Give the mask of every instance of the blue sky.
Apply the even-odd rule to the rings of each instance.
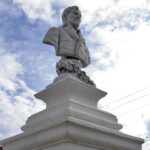
[[[3,139],[12,136],[21,132],[20,127],[24,125],[27,118],[32,114],[45,108],[45,104],[33,97],[35,93],[45,88],[48,84],[52,83],[53,79],[57,76],[55,69],[55,65],[59,58],[55,56],[54,48],[48,45],[42,43],[43,37],[49,28],[55,26],[61,26],[61,13],[66,6],[78,5],[82,13],[82,23],[80,27],[84,36],[91,55],[92,61],[91,65],[84,69],[94,82],[96,83],[97,87],[108,92],[108,96],[100,101],[99,102],[98,107],[112,113],[118,116],[119,122],[124,125],[123,132],[140,137],[145,138],[150,136],[150,94],[150,71],[149,67],[150,61],[150,46],[149,42],[150,36],[150,0],[105,0],[107,1],[98,0],[86,1],[86,5],[84,0],[60,0],[36,0],[32,1],[28,0],[1,0],[0,3],[0,73],[0,139]],[[123,100],[114,103],[114,101],[119,99]],[[129,95],[138,91],[137,94]],[[147,144],[150,142],[147,138]],[[111,106],[107,104],[112,103]],[[128,97],[123,98],[128,95]]]

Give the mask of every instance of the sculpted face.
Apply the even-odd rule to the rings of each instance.
[[[80,10],[73,9],[71,12],[70,11],[67,17],[67,22],[71,23],[73,26],[78,27],[80,25],[81,19],[81,14]]]

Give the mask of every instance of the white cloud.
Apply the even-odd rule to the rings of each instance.
[[[13,0],[14,3],[19,4],[19,5],[22,9],[27,15],[29,19],[34,19],[32,20],[39,19],[44,20],[44,21],[52,23],[53,21],[52,15],[54,14],[54,13],[51,6],[52,6],[52,2],[49,0],[33,0],[35,1],[27,0]]]
[[[0,139],[2,139],[15,134],[21,132],[20,128],[25,122],[27,118],[28,117],[32,114],[39,111],[45,107],[43,103],[39,101],[34,99],[33,96],[36,92],[29,88],[23,80],[17,76],[23,74],[23,69],[21,65],[16,60],[17,56],[9,53],[6,53],[6,51],[2,50],[0,54],[0,67],[1,65],[0,74],[0,128]],[[11,127],[10,125],[11,122]]]
[[[144,19],[149,15],[150,3],[146,0],[139,0],[138,2],[127,0],[118,0],[120,1],[111,0],[107,1],[99,0],[86,1],[82,0],[74,0],[70,1],[66,0],[56,0],[58,1],[50,0],[36,0],[32,1],[28,0],[13,0],[14,4],[19,4],[19,6],[25,13],[27,15],[29,19],[33,20],[40,19],[48,23],[55,25],[58,23],[58,21],[57,15],[61,17],[62,9],[62,7],[65,8],[69,6],[78,5],[82,12],[82,25],[88,30],[92,30],[98,23],[103,22],[105,24],[109,23],[113,23],[115,27],[116,26],[120,26],[121,27],[125,25],[128,23],[132,26],[136,26],[139,22],[139,17]],[[58,9],[51,7],[55,5],[59,7],[57,8]],[[53,14],[57,14],[55,17]],[[59,19],[59,22],[60,22],[61,19]]]
[[[17,87],[17,85],[18,84],[14,83],[14,81],[16,78],[18,73],[21,74],[23,73],[23,70],[20,64],[15,61],[15,57],[17,56],[11,54],[7,54],[7,56],[4,51],[1,51],[0,56],[0,65],[2,66],[0,70],[0,84],[2,88],[12,91],[15,91]]]
[[[82,12],[82,24],[89,32],[89,30],[93,30],[94,27],[101,22],[105,25],[109,24],[113,24],[115,28],[117,26],[122,27],[126,25],[126,23],[128,23],[133,26],[136,25],[138,25],[139,21],[139,18],[141,18],[145,19],[147,15],[148,17],[149,15],[150,3],[146,0],[139,0],[138,2],[134,0],[130,1],[131,0],[111,0],[107,1],[99,0],[86,1],[86,2],[83,0],[72,0],[74,1],[61,0],[61,2],[59,3],[66,4],[66,6],[78,5]]]
[[[149,25],[143,22],[142,22],[136,30],[120,29],[116,29],[115,31],[111,31],[108,27],[104,28],[98,27],[94,28],[89,37],[91,41],[91,39],[95,39],[95,43],[98,44],[102,44],[102,46],[99,46],[95,49],[91,50],[91,54],[93,58],[97,61],[97,66],[98,68],[102,61],[102,63],[106,64],[110,61],[114,62],[115,64],[115,68],[113,68],[107,71],[106,74],[110,74],[118,80],[122,81],[122,77],[126,76],[126,79],[132,79],[132,82],[135,82],[135,85],[137,85],[136,81],[138,80],[139,87],[142,83],[142,85],[148,85],[150,80],[149,79],[150,72],[148,68],[150,62],[149,57],[150,53],[149,50],[150,46],[149,43],[150,33],[150,29]],[[144,75],[144,79],[142,78]]]

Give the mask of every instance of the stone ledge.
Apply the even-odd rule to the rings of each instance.
[[[59,142],[60,143],[65,140],[66,141],[74,143],[79,143],[82,145],[89,145],[89,147],[99,147],[99,149],[103,147],[103,148],[111,150],[141,150],[141,145],[144,141],[143,139],[132,137],[115,130],[110,129],[103,127],[90,123],[88,123],[84,121],[77,121],[75,118],[69,117],[68,121],[49,129],[34,133],[24,133],[14,137],[8,139],[0,142],[4,146],[4,150],[39,150],[39,149],[39,148],[49,144],[53,145]],[[45,149],[41,149],[40,150],[44,150]]]
[[[59,124],[68,120],[68,117],[71,117],[79,119],[79,121],[82,120],[89,122],[112,129],[116,130],[120,130],[122,128],[122,124],[118,124],[116,117],[113,115],[103,111],[104,112],[93,110],[84,106],[79,105],[72,102],[65,102],[64,104],[55,108],[46,110],[33,115],[34,116],[29,117],[27,121],[26,120],[26,125],[21,128],[24,132],[35,132],[49,128]]]
[[[53,108],[69,100],[76,103],[81,104],[79,105],[84,105],[90,108],[97,110],[97,104],[99,100],[105,96],[106,96],[107,93],[101,90],[94,87],[88,85],[80,81],[74,77],[70,75],[68,75],[68,76],[55,83],[55,82],[47,87],[46,89],[36,94],[35,93],[35,97],[44,101],[49,109],[52,108]]]

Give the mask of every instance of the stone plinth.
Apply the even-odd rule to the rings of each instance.
[[[90,86],[80,81],[74,77],[70,75],[66,75],[56,79],[54,83],[50,85],[44,90],[34,95],[36,98],[41,99],[45,102],[47,106],[46,109],[40,112],[29,117],[25,125],[21,128],[23,133],[13,137],[7,139],[0,142],[4,146],[4,150],[86,150],[141,150],[141,144],[144,142],[143,139],[138,138],[124,134],[119,131],[122,127],[122,125],[118,123],[116,116],[110,113],[97,109],[97,104],[98,100],[104,97],[107,93],[103,91]]]

